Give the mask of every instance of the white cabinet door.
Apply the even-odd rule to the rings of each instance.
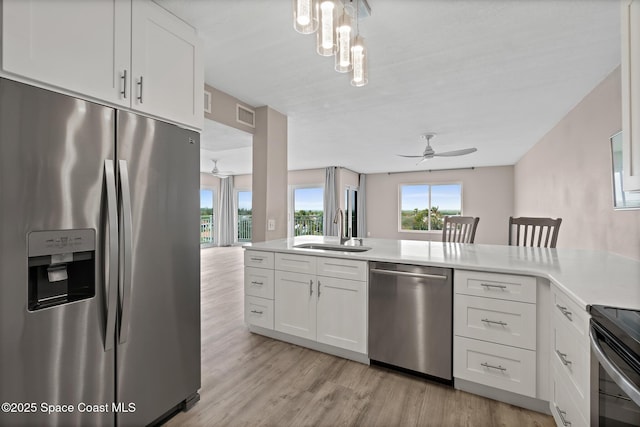
[[[314,275],[305,274],[282,271],[275,271],[275,292],[274,307],[275,317],[275,330],[285,333],[313,340],[316,340],[316,279]]]
[[[203,125],[204,72],[200,41],[194,29],[164,9],[149,0],[135,0],[132,4],[132,89],[133,95],[132,108],[159,117],[165,117],[200,129]]]
[[[367,353],[367,289],[366,282],[318,276],[317,281],[317,341],[323,343],[362,353]]]
[[[623,191],[635,191],[640,190],[640,80],[639,74],[640,68],[640,1],[636,0],[622,0],[621,23],[622,45],[621,54],[622,117],[623,155]]]
[[[2,70],[39,82],[124,106],[129,106],[129,88],[125,86],[124,74],[129,74],[130,54],[131,0],[112,0],[90,1],[64,0],[49,1],[37,0],[4,0],[2,7]]]

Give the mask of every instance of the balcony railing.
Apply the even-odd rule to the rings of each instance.
[[[214,241],[214,215],[203,215],[200,219],[200,244],[213,243]]]
[[[294,236],[313,235],[323,235],[323,215],[294,215]]]
[[[252,215],[238,215],[238,242],[251,242],[252,236]]]

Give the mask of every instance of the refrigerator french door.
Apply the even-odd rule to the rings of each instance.
[[[199,175],[199,134],[172,125],[0,78],[0,384],[0,425],[85,426],[139,426],[148,424],[196,400],[200,382],[200,325],[198,207]]]

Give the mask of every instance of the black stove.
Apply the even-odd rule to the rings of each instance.
[[[598,305],[594,305],[589,308],[592,317],[590,332],[593,360],[598,362],[598,378],[592,381],[592,393],[597,393],[598,409],[598,426],[640,426],[640,311]]]

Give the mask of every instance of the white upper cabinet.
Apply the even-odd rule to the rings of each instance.
[[[203,108],[204,75],[201,44],[194,29],[164,9],[149,1],[134,0],[132,4],[132,108],[159,117],[170,117],[179,122],[202,128],[204,119]]]
[[[200,40],[193,28],[150,0],[111,0],[89,1],[67,0],[46,1],[40,0],[3,0],[2,5],[2,71],[6,75],[33,82],[40,86],[71,93],[117,106],[128,108],[162,119],[200,129],[203,125],[203,106],[204,74]]]
[[[623,191],[640,191],[640,0],[623,0],[621,15],[622,19],[621,28],[622,39],[621,54],[622,118],[623,152]]]
[[[79,1],[72,0],[54,1],[30,0],[4,0],[2,14],[2,67],[4,71],[42,83],[65,89],[123,106],[129,106],[129,100],[124,97],[125,84],[124,75],[129,71],[130,53],[131,4],[129,0]]]

